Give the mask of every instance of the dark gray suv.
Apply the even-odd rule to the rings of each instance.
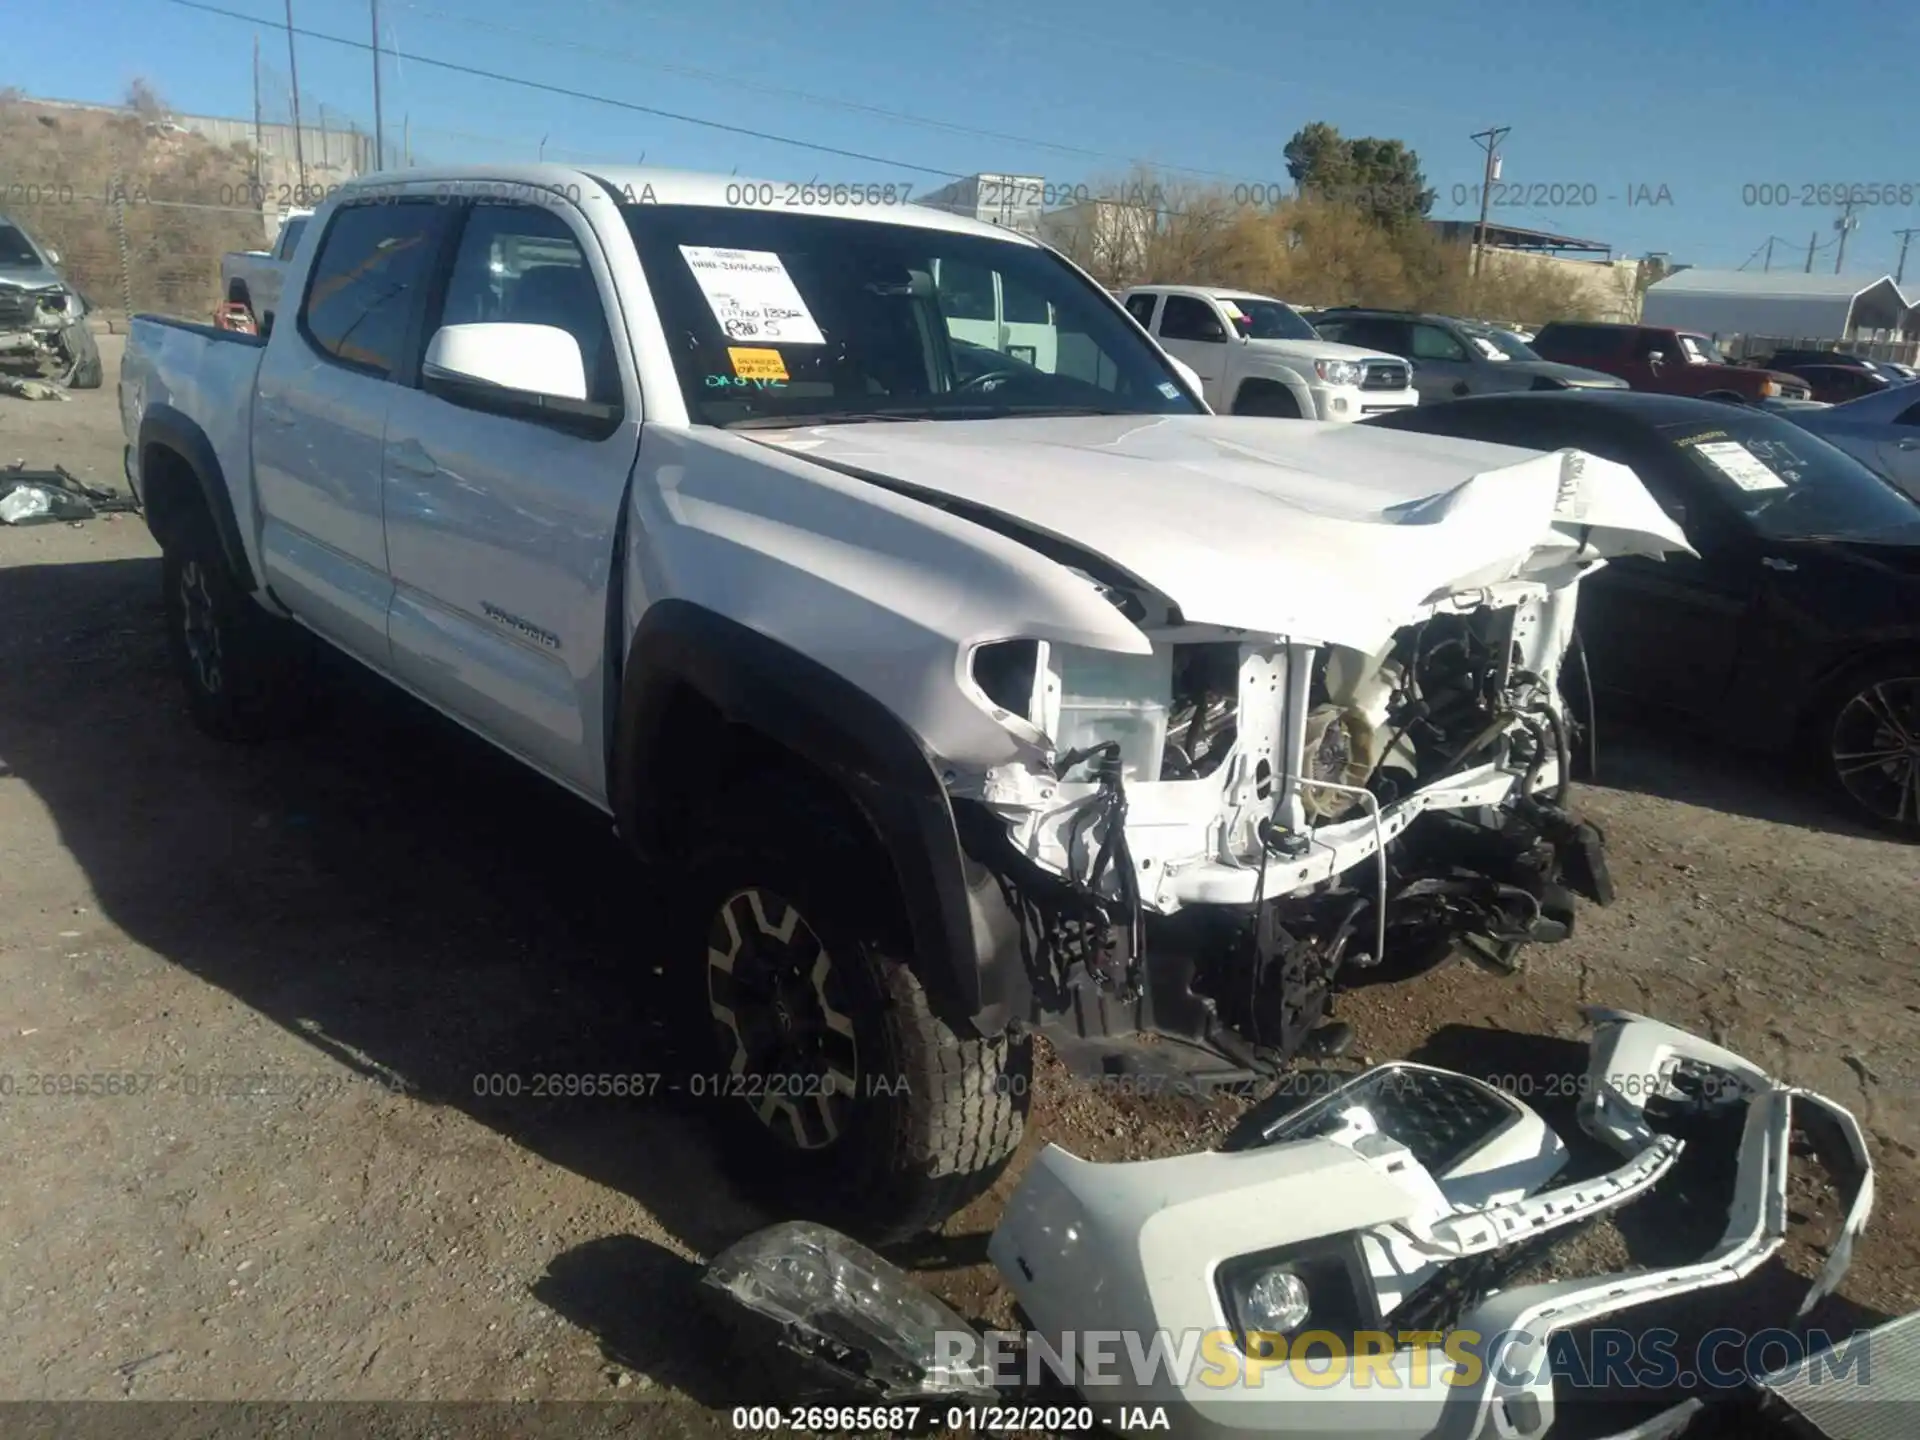
[[[1628,383],[1612,375],[1542,359],[1514,335],[1484,324],[1429,314],[1343,307],[1317,313],[1311,322],[1326,339],[1400,355],[1413,364],[1413,382],[1423,406],[1472,395],[1531,390],[1626,389]]]

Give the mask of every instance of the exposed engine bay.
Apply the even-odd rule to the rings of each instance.
[[[1664,1407],[1654,1423],[1629,1420],[1631,1392],[1604,1391],[1580,1357],[1600,1321],[1625,1334],[1690,1298],[1700,1326],[1736,1321],[1747,1328],[1805,1317],[1842,1279],[1874,1203],[1873,1168],[1858,1121],[1834,1101],[1779,1082],[1740,1056],[1654,1019],[1596,1007],[1585,1069],[1565,1084],[1570,1123],[1558,1131],[1512,1089],[1438,1067],[1394,1061],[1317,1087],[1289,1087],[1248,1110],[1218,1150],[1151,1160],[1097,1164],[1049,1145],[1019,1182],[987,1244],[989,1257],[1017,1301],[1020,1330],[983,1334],[876,1254],[819,1225],[781,1224],[749,1236],[712,1260],[705,1281],[727,1311],[773,1324],[766,1339],[867,1398],[922,1401],[936,1421],[953,1405],[1079,1397],[1089,1418],[1187,1436],[1350,1434],[1423,1440],[1541,1440],[1584,1408],[1582,1433],[1644,1439],[1677,1434],[1702,1405],[1738,1401],[1736,1386],[1693,1376],[1642,1398]],[[1754,1317],[1759,1285],[1737,1310],[1729,1298],[1787,1239],[1790,1172],[1812,1158],[1834,1189],[1841,1218],[1795,1316]],[[1632,1269],[1546,1261],[1569,1239],[1607,1216],[1652,1212],[1650,1231],[1670,1233],[1695,1206],[1712,1211],[1662,1263]]]
[[[48,378],[66,386],[89,378],[84,371],[98,368],[98,350],[84,324],[85,307],[78,294],[62,284],[35,288],[0,284],[0,370],[36,378]]]
[[[1154,642],[1151,656],[1113,656],[1023,640],[976,651],[973,677],[993,703],[1058,741],[1051,776],[1005,776],[983,796],[1000,823],[962,829],[971,851],[998,874],[1026,913],[1037,994],[1057,1040],[1091,1042],[1090,1060],[1112,1069],[1124,1036],[1146,1032],[1196,1045],[1232,1070],[1263,1074],[1335,1039],[1344,1026],[1322,1027],[1343,974],[1385,966],[1391,975],[1418,973],[1462,949],[1491,968],[1512,970],[1519,945],[1571,935],[1576,893],[1603,904],[1613,898],[1598,832],[1564,810],[1575,723],[1560,695],[1577,587],[1525,583],[1436,605],[1371,654],[1339,645],[1265,644],[1234,634],[1204,634],[1149,613],[1150,600],[1107,584],[1103,590]]]

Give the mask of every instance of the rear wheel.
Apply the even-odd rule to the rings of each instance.
[[[300,713],[309,651],[305,633],[275,617],[241,589],[226,559],[210,520],[200,511],[184,519],[162,550],[163,598],[170,650],[196,725],[214,738],[256,742],[285,727]]]
[[[730,1160],[743,1185],[776,1211],[822,1220],[881,1244],[929,1231],[989,1187],[1010,1160],[1022,1136],[1031,1080],[1030,1040],[973,1035],[938,1015],[909,964],[884,859],[842,839],[850,825],[837,808],[761,801],[717,805],[712,813],[734,817],[728,834],[709,836],[689,868],[682,894],[686,938],[676,959],[692,983],[683,989],[704,1014],[711,1063],[687,1082],[721,1122]]]
[[[1830,791],[1854,816],[1872,826],[1908,840],[1920,840],[1920,654],[1880,660],[1851,671],[1834,686],[1814,728],[1817,766]]]

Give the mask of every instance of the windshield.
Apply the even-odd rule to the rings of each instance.
[[[1510,332],[1499,330],[1489,330],[1484,332],[1476,332],[1476,337],[1494,348],[1507,359],[1535,361],[1543,358],[1516,335]]]
[[[39,267],[43,262],[23,233],[15,226],[8,224],[0,224],[0,265],[15,267]]]
[[[1235,296],[1221,301],[1231,316],[1237,310],[1241,318],[1236,318],[1235,323],[1243,336],[1258,340],[1294,340],[1315,341],[1321,338],[1317,331],[1291,307],[1279,301]]]
[[[753,209],[641,204],[622,207],[654,296],[692,420],[707,425],[800,424],[873,418],[970,419],[1054,413],[1201,414],[1166,360],[1101,292],[1044,248],[927,227]]]
[[[1710,426],[1695,422],[1659,426],[1660,432],[1681,450],[1718,493],[1763,534],[1781,539],[1868,538],[1920,523],[1920,506],[1857,460],[1787,420],[1751,412],[1714,421]]]
[[[1726,364],[1730,363],[1714,341],[1704,336],[1689,334],[1680,334],[1679,340],[1688,362],[1698,364]]]

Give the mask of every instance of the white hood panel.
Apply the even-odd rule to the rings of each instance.
[[[1185,620],[1371,650],[1424,606],[1449,596],[1607,556],[1694,552],[1629,468],[1572,450],[1541,454],[1477,442],[1334,423],[1209,416],[1101,416],[974,421],[884,422],[755,433],[750,438],[899,485],[981,506],[1104,557],[1177,604]]]

